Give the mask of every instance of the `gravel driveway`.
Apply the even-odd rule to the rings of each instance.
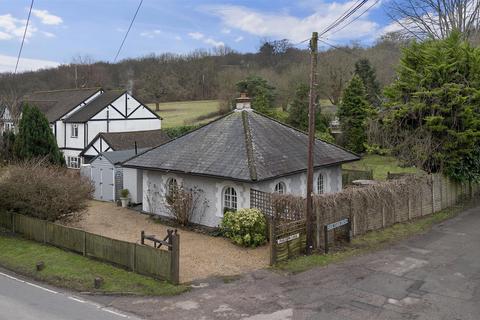
[[[236,246],[224,238],[210,236],[185,230],[179,230],[180,237],[180,281],[184,283],[213,276],[232,276],[267,267],[269,259],[269,253],[268,246],[252,249],[246,249]],[[70,224],[73,226],[89,232],[125,241],[140,242],[140,234],[143,229],[148,234],[153,234],[161,238],[166,237],[168,227],[151,220],[148,216],[132,210],[119,207],[107,202],[91,201],[87,213],[85,213],[80,221]]]

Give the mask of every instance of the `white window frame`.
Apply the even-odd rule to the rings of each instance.
[[[317,194],[324,194],[325,192],[325,182],[326,180],[324,174],[320,173],[319,174],[317,178]]]
[[[177,179],[172,177],[168,179],[165,188],[165,196],[168,197],[172,195],[178,187],[178,183]]]
[[[67,167],[73,169],[80,169],[81,165],[81,161],[80,157],[68,156],[67,159]]]
[[[71,138],[78,138],[78,134],[79,130],[78,124],[72,124],[71,127]]]
[[[281,194],[286,194],[286,184],[282,181],[281,181],[277,183],[274,188],[274,193]]]
[[[224,189],[222,196],[223,208],[223,212],[228,211],[237,211],[238,209],[238,193],[234,187],[229,186]]]

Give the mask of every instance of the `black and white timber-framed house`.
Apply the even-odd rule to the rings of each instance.
[[[104,90],[100,88],[85,88],[81,89],[70,89],[47,91],[38,91],[23,97],[22,103],[37,107],[47,118],[54,134],[59,148],[63,152],[68,167],[76,169],[80,168],[82,161],[80,154],[100,132],[120,132],[154,130],[161,129],[161,117],[131,95],[125,91],[117,90]]]

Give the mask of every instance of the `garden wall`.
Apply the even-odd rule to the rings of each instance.
[[[110,238],[90,233],[77,229],[18,214],[6,213],[0,213],[0,226],[15,233],[21,234],[25,238],[46,244],[48,244],[90,257],[115,264],[137,273],[161,279],[167,280],[175,284],[179,284],[179,235],[176,234],[172,235],[171,246],[168,250],[163,250],[140,244],[123,241]]]

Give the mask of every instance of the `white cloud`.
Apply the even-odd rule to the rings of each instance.
[[[224,28],[220,31],[225,34],[230,34],[231,33],[231,29],[225,28]]]
[[[187,34],[193,39],[198,40],[199,40],[204,38],[205,36],[205,35],[199,32],[191,32]]]
[[[313,31],[319,31],[323,30],[333,22],[354,4],[355,0],[351,0],[346,2],[335,2],[327,3],[323,2],[316,5],[315,10],[311,15],[304,17],[298,17],[284,12],[278,13],[266,13],[262,12],[242,6],[230,5],[208,6],[203,8],[208,12],[222,19],[222,23],[229,27],[259,36],[268,37],[285,38],[295,42],[304,40],[310,37]],[[332,39],[347,39],[352,40],[356,39],[369,38],[376,36],[380,27],[377,23],[369,19],[368,12],[344,29],[336,33],[331,38],[328,34],[324,35]]]
[[[50,32],[41,31],[43,32],[41,32],[45,37],[50,38],[54,38],[55,36],[56,35]]]
[[[44,68],[51,68],[56,67],[60,64],[54,61],[35,59],[21,58],[19,64],[18,71],[22,72],[23,71],[33,71]],[[0,72],[13,72],[15,68],[17,57],[4,55],[0,55]]]
[[[243,40],[245,38],[242,36],[238,36],[234,41],[238,43],[239,42]]]
[[[157,29],[156,30],[141,32],[140,35],[144,37],[151,38],[153,38],[158,35],[162,34],[162,31]]]
[[[177,35],[176,37],[175,35],[175,40],[181,41],[182,39],[183,38]]]
[[[6,14],[4,15],[0,15],[0,40],[8,40],[14,38],[21,38],[23,37],[26,21],[22,19],[18,19],[14,17],[10,14]],[[34,33],[38,31],[38,30],[33,24],[29,24],[26,35],[27,40],[32,37]]]
[[[216,40],[210,37],[206,37],[203,33],[197,32],[191,32],[187,34],[193,39],[196,40],[201,41],[206,44],[216,47],[220,47],[225,46],[224,42],[220,41],[216,41]]]
[[[54,15],[50,13],[46,10],[32,9],[32,14],[36,17],[40,19],[41,23],[48,25],[58,25],[62,23],[63,23],[63,19],[61,17]]]
[[[215,47],[223,47],[225,46],[224,42],[221,41],[217,41],[211,38],[206,38],[204,42],[207,44],[211,45]]]

